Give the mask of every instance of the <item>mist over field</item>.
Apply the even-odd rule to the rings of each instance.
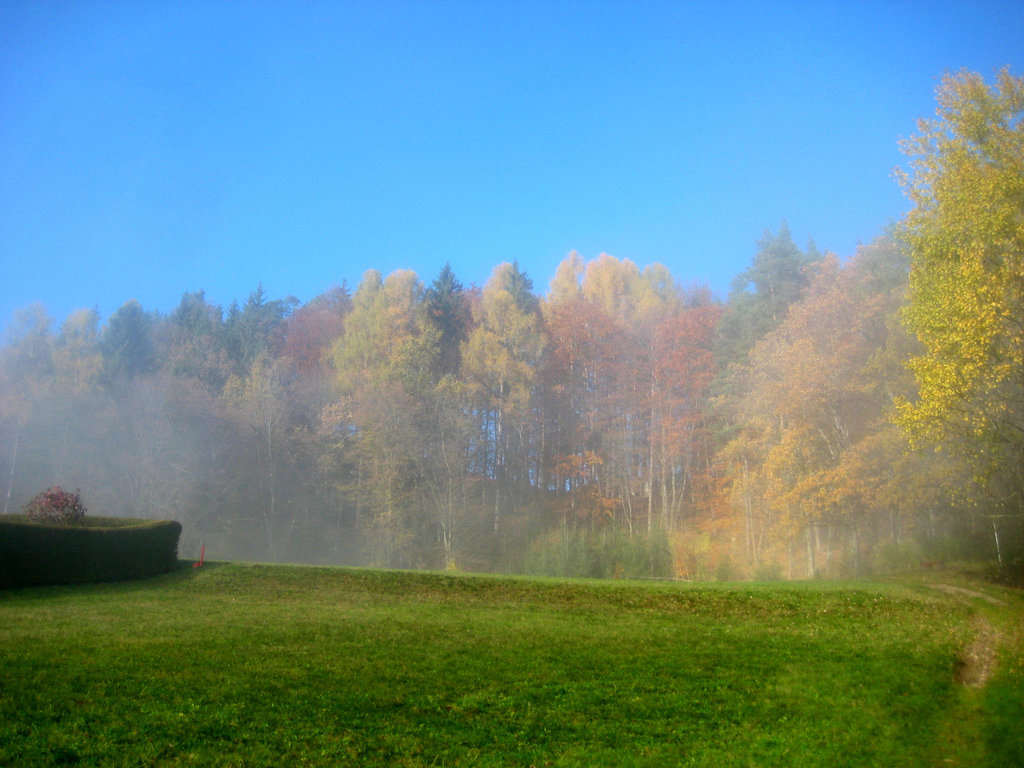
[[[1024,191],[1024,81],[1016,75],[1024,11],[1008,4],[907,9],[841,6],[811,15],[802,6],[597,4],[585,14],[564,6],[392,3],[312,9],[266,3],[239,20],[231,8],[189,2],[151,7],[0,5],[5,142],[0,142],[0,245],[4,285],[0,329],[0,512],[14,514],[50,486],[79,489],[91,515],[179,519],[182,556],[233,559],[583,576],[721,579],[839,576],[964,560],[1024,571]]]
[[[447,264],[429,284],[411,271],[367,272],[354,291],[335,286],[307,304],[266,295],[261,286],[226,310],[191,292],[165,317],[129,300],[105,322],[90,310],[74,312],[58,324],[36,305],[19,312],[0,349],[0,461],[4,471],[4,513],[15,513],[43,487],[79,488],[91,514],[179,520],[184,526],[181,555],[232,559],[607,577],[770,578],[852,575],[967,557],[1012,565],[1022,545],[1011,444],[1002,447],[1009,463],[987,463],[991,476],[980,479],[976,452],[945,440],[934,444],[912,409],[927,358],[899,318],[913,324],[914,222],[908,221],[902,242],[883,236],[847,261],[795,244],[786,226],[763,234],[752,260],[724,302],[703,288],[685,288],[666,268],[603,255],[589,262],[572,252],[542,294],[516,262],[498,264],[482,289],[464,286]]]

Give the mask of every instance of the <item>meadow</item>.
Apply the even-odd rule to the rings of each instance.
[[[7,766],[826,766],[1008,766],[1024,764],[1024,682],[1020,633],[1024,599],[1016,592],[936,574],[879,583],[826,582],[747,584],[574,581],[209,562],[152,579],[129,583],[0,591],[0,765]]]

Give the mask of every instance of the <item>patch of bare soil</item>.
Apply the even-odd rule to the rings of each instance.
[[[995,670],[1000,639],[999,633],[991,626],[987,620],[979,619],[976,624],[976,634],[974,638],[964,649],[959,659],[956,674],[956,681],[967,687],[979,688],[985,685]]]

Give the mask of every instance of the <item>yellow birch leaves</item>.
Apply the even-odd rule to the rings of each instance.
[[[920,386],[917,402],[899,401],[898,420],[915,444],[949,448],[971,459],[982,487],[998,502],[1020,511],[1024,497],[1021,470],[1024,460],[1024,81],[1003,70],[990,88],[979,75],[967,73],[945,76],[938,89],[937,117],[919,122],[920,134],[902,143],[911,168],[899,177],[914,206],[900,228],[912,258],[907,300],[902,317],[909,331],[917,336],[925,350],[909,362]]]

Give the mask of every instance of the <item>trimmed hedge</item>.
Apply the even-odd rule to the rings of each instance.
[[[0,517],[0,588],[131,580],[149,577],[176,569],[178,542],[182,527],[178,521],[157,521],[114,518],[90,517],[81,525],[59,526],[29,522],[24,515],[7,515]]]

